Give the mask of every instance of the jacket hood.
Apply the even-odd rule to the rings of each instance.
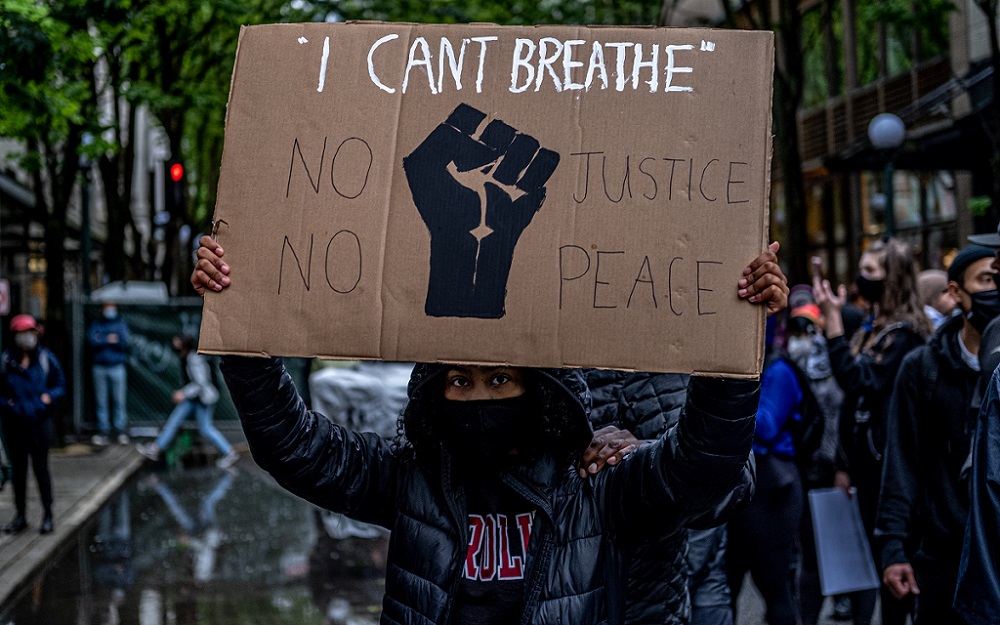
[[[962,357],[960,344],[960,333],[964,324],[964,315],[955,315],[943,323],[931,338],[928,343],[936,357],[945,360],[951,368],[957,370],[970,369]]]
[[[547,414],[559,409],[554,404],[560,404],[564,409],[569,408],[568,425],[559,443],[560,448],[569,454],[581,452],[591,441],[593,434],[589,419],[592,402],[591,393],[579,369],[533,368],[520,367],[537,385],[551,392],[544,392],[539,395],[544,404],[543,411]],[[409,401],[403,412],[405,435],[411,441],[415,441],[422,433],[415,430],[420,426],[416,415],[430,408],[432,402],[428,398],[443,397],[443,385],[433,390],[431,384],[441,378],[451,365],[445,364],[418,363],[414,367],[407,389]]]

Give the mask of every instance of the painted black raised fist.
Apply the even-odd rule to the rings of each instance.
[[[504,317],[507,283],[516,244],[545,199],[545,185],[559,163],[559,154],[539,146],[537,140],[516,130],[500,120],[491,121],[477,134],[487,114],[462,103],[402,162],[414,202],[431,235],[430,276],[424,311],[431,316],[497,318]]]

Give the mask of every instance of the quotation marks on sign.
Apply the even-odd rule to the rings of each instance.
[[[716,44],[714,42],[702,40],[700,50],[703,51],[713,52],[716,48]]]
[[[484,112],[462,103],[402,162],[414,203],[430,234],[430,274],[424,312],[429,316],[454,317],[500,318],[504,316],[508,280],[518,240],[544,202],[546,194],[545,185],[559,164],[560,155],[539,145],[539,141],[496,118],[479,131],[487,116]]]

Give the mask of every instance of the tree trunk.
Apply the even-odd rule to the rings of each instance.
[[[776,34],[778,59],[775,80],[775,95],[773,109],[775,144],[782,167],[785,208],[788,224],[784,256],[789,282],[793,284],[806,282],[808,278],[808,239],[806,229],[805,185],[802,174],[797,119],[797,113],[802,100],[803,68],[801,37],[801,16],[796,3],[779,2],[778,22],[772,26]]]

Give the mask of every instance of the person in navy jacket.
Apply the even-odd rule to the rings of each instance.
[[[100,317],[91,324],[87,333],[87,342],[91,351],[94,392],[99,432],[92,439],[95,445],[107,445],[112,434],[116,434],[119,444],[128,444],[126,402],[127,379],[126,366],[128,355],[129,329],[126,323],[121,317],[115,304],[110,302],[102,304]],[[112,433],[112,422],[110,418],[109,399],[112,400],[114,415]]]
[[[4,528],[5,533],[16,533],[28,528],[26,513],[26,487],[29,457],[38,486],[44,514],[40,530],[43,535],[53,532],[52,497],[51,480],[48,467],[48,454],[52,433],[52,416],[54,403],[65,395],[66,387],[62,370],[53,353],[38,344],[39,336],[35,319],[31,315],[21,314],[11,319],[10,328],[14,346],[0,354],[0,422],[11,454],[16,515]]]

